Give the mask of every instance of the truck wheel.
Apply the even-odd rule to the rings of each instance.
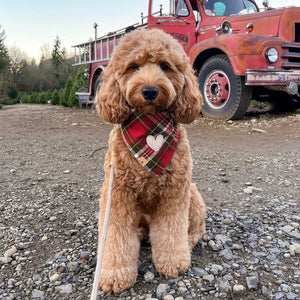
[[[101,84],[101,76],[100,74],[96,81],[94,87],[94,96],[95,98],[97,94]]]
[[[244,79],[240,76],[236,76],[234,73],[230,62],[226,55],[216,55],[207,60],[199,71],[198,82],[199,80],[199,86],[203,96],[203,100],[202,113],[209,117],[217,119],[238,119],[243,117],[247,110],[252,96],[252,88],[244,85]]]

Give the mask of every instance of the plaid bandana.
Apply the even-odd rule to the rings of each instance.
[[[123,140],[130,151],[140,164],[147,170],[151,172],[155,176],[160,175],[166,167],[170,161],[176,148],[178,140],[178,130],[176,122],[172,120],[171,116],[166,112],[158,113],[153,115],[140,113],[133,111],[128,119],[121,124],[121,129]]]

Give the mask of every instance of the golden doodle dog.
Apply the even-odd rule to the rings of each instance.
[[[101,86],[96,98],[99,115],[107,122],[119,124],[110,134],[108,151],[105,158],[105,180],[101,191],[99,223],[99,235],[101,236],[109,184],[110,162],[114,165],[114,178],[111,208],[108,230],[99,285],[103,291],[119,293],[135,284],[137,276],[140,240],[148,234],[151,242],[153,262],[158,272],[168,277],[177,277],[179,272],[185,272],[191,261],[191,250],[205,231],[205,205],[195,185],[191,183],[192,163],[189,145],[185,130],[180,123],[191,123],[199,115],[202,99],[194,73],[188,58],[180,44],[170,35],[158,29],[147,30],[143,29],[126,34],[114,51],[110,62],[103,74]]]

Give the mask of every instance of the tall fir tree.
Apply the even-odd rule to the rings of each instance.
[[[1,24],[0,26],[0,73],[3,72],[5,72],[8,68],[10,64],[10,60],[9,56],[8,51],[4,43],[5,37],[6,37],[5,32],[4,30],[1,30]]]

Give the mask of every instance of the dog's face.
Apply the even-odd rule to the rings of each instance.
[[[192,122],[199,113],[202,100],[201,94],[198,89],[198,85],[189,62],[188,58],[179,43],[169,35],[159,30],[154,29],[152,30],[136,30],[126,35],[115,50],[109,64],[102,77],[102,83],[97,96],[97,100],[99,109],[99,114],[106,120],[113,123],[121,123],[127,118],[133,109],[143,113],[154,114],[158,112],[169,110],[176,122]]]
[[[129,106],[140,112],[153,114],[169,108],[181,92],[185,83],[183,74],[174,63],[169,52],[161,46],[152,48],[151,45],[147,49],[140,51],[136,48],[131,51],[136,53],[131,61],[128,61],[124,71],[118,80],[121,91]]]

